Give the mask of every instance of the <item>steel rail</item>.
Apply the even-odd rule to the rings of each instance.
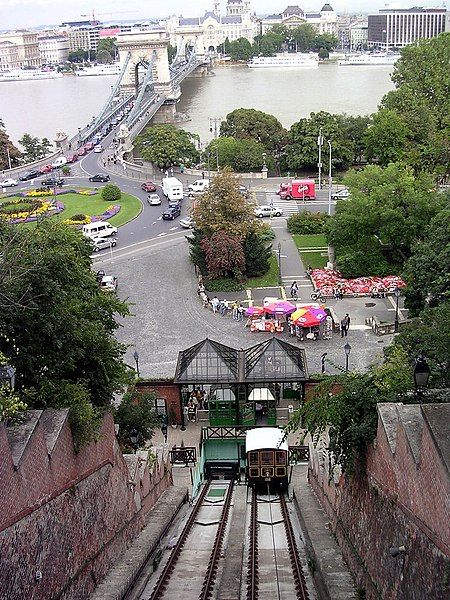
[[[234,478],[230,482],[225,499],[220,521],[216,534],[208,565],[201,592],[199,596],[199,600],[210,600],[213,592],[216,578],[218,565],[224,537],[229,515],[231,505],[231,501],[234,485]]]
[[[281,509],[288,547],[292,570],[293,572],[295,587],[298,600],[308,600],[309,598],[304,574],[298,555],[297,545],[291,521],[289,515],[284,494],[280,493],[279,496]]]
[[[208,480],[203,489],[181,533],[177,542],[170,555],[168,560],[161,573],[149,599],[150,600],[157,600],[163,595],[179,556],[196,518],[204,499],[209,491],[211,480]]]
[[[257,600],[258,596],[258,522],[257,520],[258,516],[257,495],[256,490],[253,489],[252,494],[251,506],[250,525],[249,532],[250,536],[249,545],[249,551],[247,573],[247,600]]]

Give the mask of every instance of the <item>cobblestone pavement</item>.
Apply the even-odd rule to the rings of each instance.
[[[266,333],[252,333],[240,323],[233,320],[229,315],[222,317],[203,307],[197,295],[197,286],[192,265],[189,261],[187,242],[183,237],[171,241],[164,239],[157,245],[130,250],[122,256],[104,257],[95,266],[117,276],[119,280],[119,295],[130,302],[133,316],[125,319],[116,336],[123,342],[130,345],[126,357],[128,364],[134,366],[133,351],[138,349],[141,377],[173,377],[179,350],[185,349],[207,337],[233,347],[248,347],[268,338]],[[393,308],[389,299],[377,300],[352,298],[341,301],[332,300],[329,304],[334,307],[339,318],[348,312],[352,319],[348,338],[342,339],[335,333],[332,340],[324,340],[300,342],[286,333],[280,334],[286,341],[305,348],[310,374],[320,372],[322,354],[327,351],[327,372],[337,372],[333,364],[341,367],[345,365],[344,343],[348,341],[352,347],[349,363],[350,369],[363,370],[381,356],[383,347],[390,343],[391,336],[376,337],[364,324],[365,317],[373,314],[393,320]],[[268,290],[256,290],[252,293],[257,301],[267,295]],[[233,299],[237,294],[220,294],[219,298]],[[245,301],[247,297],[245,291],[238,295]],[[308,301],[302,297],[302,287],[300,293],[301,300]]]

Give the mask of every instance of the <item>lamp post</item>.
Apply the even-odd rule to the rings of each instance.
[[[394,328],[394,332],[397,333],[399,328],[399,321],[398,317],[399,311],[399,304],[400,290],[397,286],[394,291],[394,295],[396,299],[396,308],[395,317]]]
[[[277,249],[278,261],[278,270],[279,268],[278,275],[278,281],[279,285],[282,285],[282,276],[281,257],[281,243],[278,243]]]
[[[216,141],[216,163],[217,171],[219,171],[219,162],[218,141],[218,126],[221,122],[221,118],[211,118],[210,116],[209,120],[210,128],[210,132],[214,132],[214,138]]]
[[[414,368],[413,373],[416,395],[419,403],[422,403],[423,398],[425,390],[427,386],[431,371],[429,366],[423,354],[422,354],[417,357]]]
[[[332,147],[331,140],[328,140],[329,152],[329,175],[328,173],[329,178],[328,199],[328,215],[331,215],[331,207],[332,185]]]
[[[345,371],[348,372],[349,370],[349,358],[351,350],[351,346],[347,341],[346,344],[344,346],[344,350],[346,358],[346,362]]]
[[[321,355],[321,373],[324,374],[325,372],[325,361],[327,354],[326,352]]]
[[[318,149],[318,185],[319,191],[321,188],[321,183],[322,163],[322,157],[321,159],[322,148],[323,142],[322,127],[320,127],[317,141]]]
[[[136,453],[139,446],[139,433],[137,429],[133,428],[130,433],[130,438],[131,444]]]
[[[139,361],[139,354],[137,350],[135,350],[133,356],[136,364],[136,368],[137,378],[140,378]]]

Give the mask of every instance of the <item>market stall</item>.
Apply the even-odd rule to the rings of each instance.
[[[322,336],[325,337],[325,332],[328,340],[329,338],[329,323],[327,323],[327,314],[323,307],[315,304],[301,306],[291,314],[289,324],[289,330],[291,335],[294,335],[302,340],[307,339],[315,340]]]
[[[396,288],[402,288],[406,287],[406,283],[399,277],[394,275],[383,277],[361,277],[353,279],[347,279],[342,276],[340,272],[330,269],[313,269],[310,273],[311,280],[316,291],[319,291],[326,297],[332,298],[339,294],[346,296],[372,296],[393,293]]]

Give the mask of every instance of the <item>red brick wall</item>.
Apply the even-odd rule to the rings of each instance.
[[[181,407],[181,398],[179,386],[171,382],[163,381],[165,382],[158,381],[153,382],[140,382],[136,384],[136,389],[139,391],[144,391],[148,392],[153,391],[157,394],[157,397],[166,399],[167,412],[169,416],[169,424],[181,424],[182,420]]]
[[[359,473],[347,480],[342,476],[330,481],[326,462],[321,466],[318,454],[314,450],[308,477],[330,520],[330,527],[336,535],[344,556],[359,586],[365,589],[367,599],[400,600],[444,599],[449,597],[450,531],[449,501],[450,491],[448,475],[434,444],[428,429],[424,424],[419,464],[415,462],[402,425],[398,426],[395,454],[390,448],[383,425],[379,420],[376,442],[369,450],[366,473]],[[402,557],[392,558],[388,549],[405,545],[408,553]]]
[[[145,464],[132,478],[116,441],[112,418],[108,415],[104,420],[99,441],[86,447],[78,454],[74,453],[70,429],[66,421],[63,426],[51,456],[49,456],[42,427],[39,423],[30,438],[18,468],[14,471],[5,427],[0,425],[0,557],[0,599],[17,600],[27,598],[35,600],[59,598],[86,598],[145,525],[148,512],[158,497],[171,483],[171,471],[160,461],[150,474]],[[35,578],[36,571],[41,571],[42,578],[38,583]],[[130,478],[136,483],[130,486]]]

